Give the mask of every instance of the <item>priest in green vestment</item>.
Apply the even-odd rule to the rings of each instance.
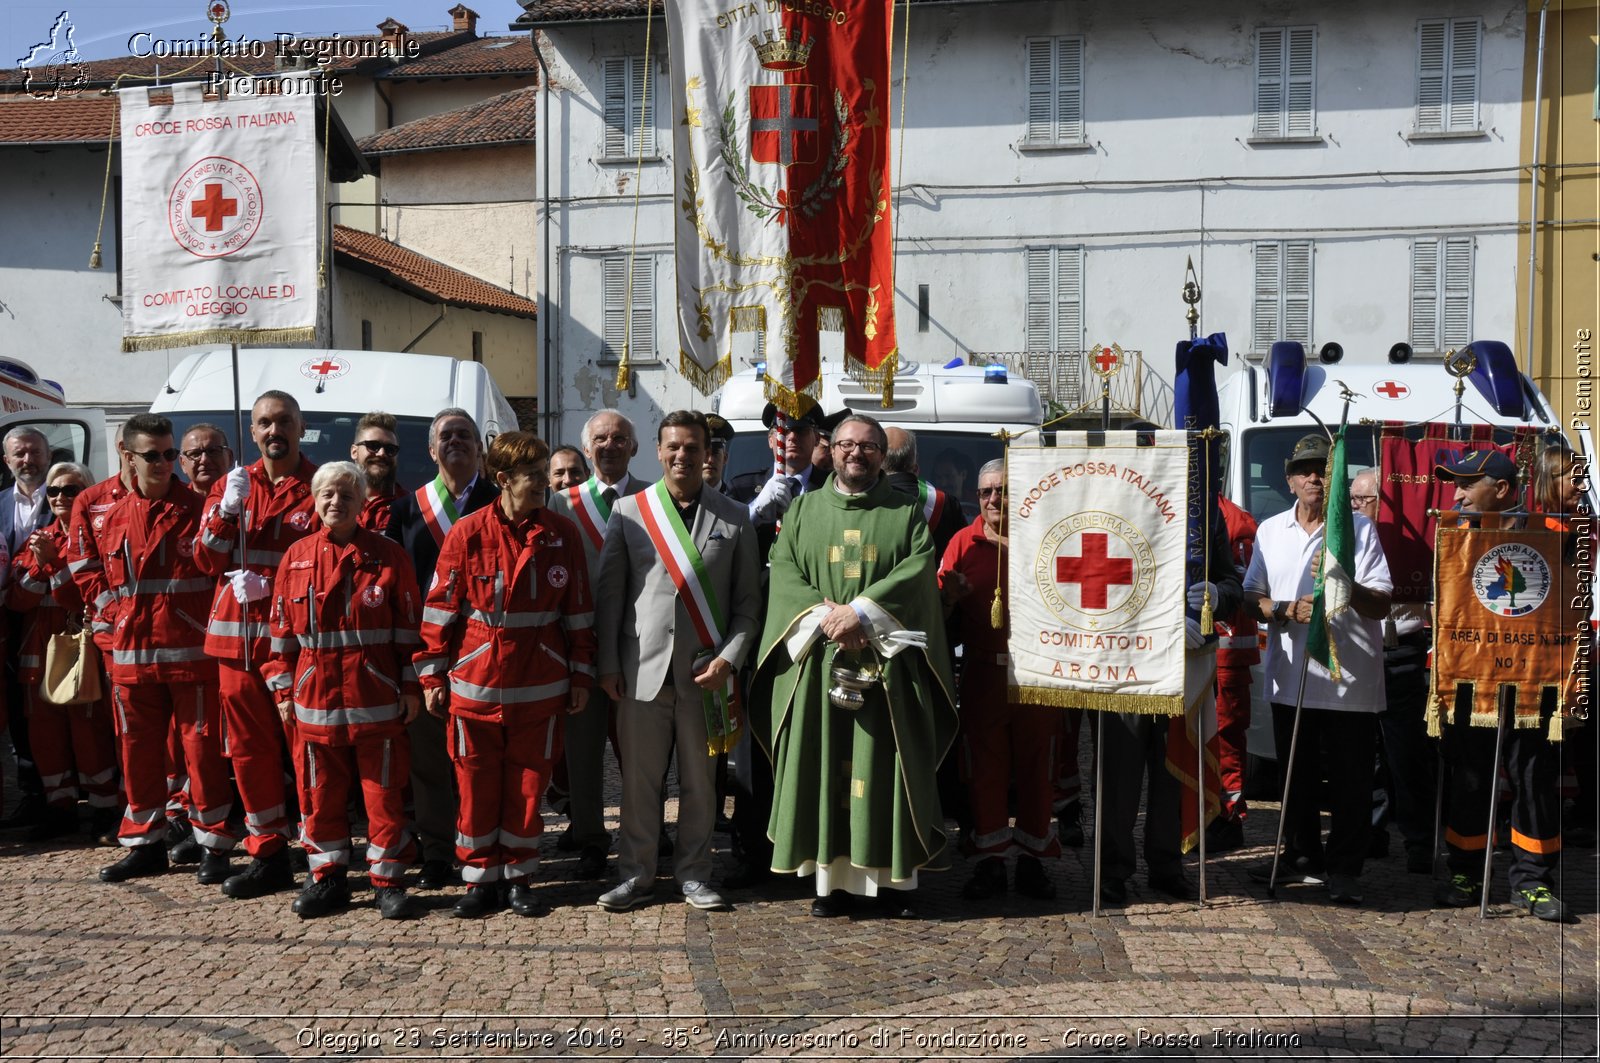
[[[768,832],[774,843],[773,871],[816,875],[813,916],[844,915],[857,896],[876,897],[884,914],[913,918],[918,869],[948,866],[948,843],[935,780],[937,767],[954,739],[957,721],[932,539],[915,499],[896,491],[879,475],[887,440],[878,421],[858,414],[839,423],[832,444],[835,472],[822,488],[804,493],[786,513],[770,555],[770,595],[759,663],[750,701],[751,728],[774,764],[774,797]],[[835,660],[882,665],[882,681],[866,690],[860,708],[840,708],[829,699]]]

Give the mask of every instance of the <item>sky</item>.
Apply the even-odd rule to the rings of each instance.
[[[208,39],[212,28],[206,17],[207,0],[48,0],[6,0],[0,7],[0,69],[23,65],[35,45],[51,40],[51,29],[64,11],[73,29],[72,42],[82,59],[103,59],[129,55],[129,39],[142,32],[162,41]],[[223,29],[231,40],[242,34],[271,43],[274,33],[289,32],[303,37],[338,33],[348,36],[375,34],[377,24],[392,16],[416,32],[448,30],[452,22],[447,12],[457,0],[379,0],[369,3],[278,3],[231,0],[232,14]],[[508,25],[522,12],[515,0],[469,0],[468,6],[479,13],[479,35],[509,35]],[[65,33],[59,33],[53,51],[66,51]]]

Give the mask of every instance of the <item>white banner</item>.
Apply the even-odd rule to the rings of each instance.
[[[1156,431],[1154,446],[1138,446],[1133,432],[1106,432],[1104,445],[1090,446],[1085,432],[1058,433],[1056,448],[1011,447],[1008,452],[1007,508],[1010,687],[1014,701],[1063,707],[1178,715],[1184,711],[1184,580],[1188,451],[1184,431]]]
[[[123,202],[124,352],[216,342],[292,343],[314,340],[318,309],[317,267],[319,243],[318,176],[314,95],[296,79],[289,95],[248,94],[206,101],[199,82],[153,90],[145,86],[120,90]]]

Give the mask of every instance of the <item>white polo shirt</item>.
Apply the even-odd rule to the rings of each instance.
[[[1382,621],[1365,618],[1351,609],[1329,621],[1342,675],[1337,683],[1317,661],[1311,661],[1306,676],[1303,706],[1335,710],[1377,712],[1385,707]],[[1293,601],[1314,591],[1314,566],[1323,545],[1323,529],[1308,534],[1296,520],[1294,508],[1259,523],[1252,559],[1243,584],[1245,591],[1261,594],[1274,601]],[[1296,702],[1309,625],[1264,623],[1267,639],[1264,667],[1267,700],[1292,706]],[[1354,582],[1370,590],[1392,593],[1391,575],[1372,521],[1355,513]]]

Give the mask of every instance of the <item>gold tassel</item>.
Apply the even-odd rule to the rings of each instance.
[[[1208,636],[1214,633],[1214,615],[1212,598],[1208,587],[1203,593],[1203,602],[1200,613],[1199,622],[1202,635]]]
[[[1563,713],[1559,707],[1552,715],[1550,720],[1547,737],[1549,742],[1554,743],[1562,741],[1563,735]]]
[[[990,616],[991,627],[995,630],[1001,630],[1004,625],[1004,617],[1001,590],[997,583],[997,585],[991,607]]]
[[[89,269],[98,270],[102,268],[102,247],[101,242],[97,240],[95,243],[89,259]]]
[[[631,376],[629,362],[629,349],[628,344],[624,343],[621,358],[618,365],[615,381],[616,391],[626,391],[630,388]]]

